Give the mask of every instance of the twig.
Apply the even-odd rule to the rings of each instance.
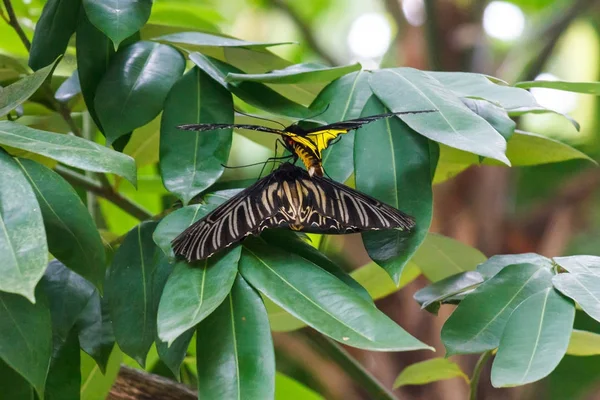
[[[73,185],[78,186],[99,196],[102,197],[116,205],[124,211],[141,221],[153,218],[152,214],[141,206],[129,199],[116,192],[109,186],[103,186],[100,182],[66,168],[59,165],[55,167],[55,171]]]
[[[482,354],[476,364],[474,369],[473,374],[470,380],[470,393],[469,400],[477,400],[477,391],[481,373],[486,363],[491,356],[493,351],[487,351]]]
[[[427,39],[427,48],[429,64],[430,69],[436,71],[441,70],[440,52],[439,45],[439,36],[435,6],[435,0],[425,0],[424,3],[426,14],[426,18],[425,27]]]
[[[143,371],[138,370],[122,365],[116,380],[110,391],[108,398],[110,400],[157,399],[170,400],[193,400],[197,399],[197,393],[190,388],[184,385],[169,379]]]
[[[321,46],[317,41],[309,26],[305,23],[297,12],[284,0],[269,0],[270,4],[274,7],[278,8],[289,16],[297,26],[309,47],[330,65],[334,66],[341,64],[332,57]]]
[[[21,27],[16,16],[10,0],[3,0],[8,16],[8,23],[16,32],[20,38],[25,47],[29,51],[31,47],[31,43],[27,37],[25,33]]]
[[[341,346],[332,340],[313,330],[303,330],[302,333],[317,349],[325,353],[345,372],[351,377],[358,386],[367,392],[369,399],[376,400],[396,400],[395,395],[386,388]]]

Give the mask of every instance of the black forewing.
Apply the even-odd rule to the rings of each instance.
[[[242,129],[259,131],[277,134],[280,135],[287,135],[284,131],[263,126],[259,125],[245,124],[185,124],[176,126],[178,129],[192,131],[206,131],[224,129]]]

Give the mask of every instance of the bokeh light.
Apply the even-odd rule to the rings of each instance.
[[[426,18],[423,0],[402,0],[402,10],[405,17],[408,23],[413,26],[421,26],[425,22]]]
[[[576,93],[544,88],[532,88],[531,92],[541,106],[562,113],[568,113],[574,110],[577,105],[577,95]],[[557,77],[549,73],[542,73],[535,78],[535,80],[548,81],[554,81],[559,80]]]
[[[483,18],[483,26],[486,34],[494,38],[506,41],[511,41],[520,37],[524,31],[525,25],[525,17],[521,9],[517,6],[511,3],[502,1],[493,1],[485,7]]]
[[[347,40],[348,45],[351,53],[359,59],[375,59],[383,56],[389,47],[392,39],[392,30],[389,22],[383,14],[377,13],[367,13],[360,16],[354,20],[351,26]]]

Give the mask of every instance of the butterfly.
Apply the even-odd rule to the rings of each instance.
[[[394,112],[358,118],[334,123],[313,128],[304,128],[295,123],[286,127],[282,130],[259,125],[243,124],[189,124],[179,125],[178,129],[193,131],[206,131],[231,128],[252,130],[276,134],[282,137],[284,146],[292,155],[294,164],[299,159],[303,162],[310,176],[316,175],[323,176],[322,153],[335,139],[339,140],[341,135],[357,129],[368,123],[393,116],[407,114],[415,114],[435,112],[437,110],[423,110],[418,111]]]
[[[292,230],[312,233],[341,234],[373,230],[395,229],[409,232],[415,225],[414,218],[367,195],[324,177],[310,176],[308,172],[286,161],[279,168],[229,199],[203,218],[190,226],[171,242],[175,255],[184,258],[190,262],[206,259],[216,253],[239,242],[249,235],[257,235],[267,228],[287,228]]]

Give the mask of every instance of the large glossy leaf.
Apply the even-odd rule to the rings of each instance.
[[[94,25],[114,42],[116,48],[122,41],[139,30],[143,26],[150,16],[152,4],[152,0],[82,0],[87,15],[89,19]]]
[[[399,284],[396,285],[384,269],[372,262],[351,272],[351,276],[362,286],[368,291],[372,299],[376,300],[387,296],[401,289],[410,283],[420,275],[420,271],[416,265],[410,262],[405,267]]]
[[[536,381],[545,377],[553,371],[563,357],[567,349],[575,315],[575,306],[570,300],[562,296],[552,288],[548,288],[524,300],[514,311],[508,320],[495,358],[492,366],[491,379],[493,387],[501,387],[522,385]]]
[[[428,233],[423,242],[410,261],[415,264],[430,281],[436,282],[458,273],[473,270],[481,263],[486,262],[486,257],[478,250],[455,239],[438,234],[432,233]]]
[[[600,82],[578,82],[556,81],[551,81],[538,80],[532,81],[519,82],[514,86],[525,89],[534,88],[538,87],[580,93],[596,95],[600,95]]]
[[[486,279],[491,278],[507,266],[517,264],[531,264],[536,265],[540,268],[544,268],[549,269],[553,268],[552,260],[546,257],[533,253],[524,253],[520,254],[516,254],[496,255],[491,257],[486,261],[477,266],[476,270]]]
[[[600,277],[600,257],[596,256],[582,255],[577,256],[555,257],[552,259],[563,268],[568,271],[572,273],[583,274],[592,274]]]
[[[159,115],[151,122],[135,130],[132,134],[130,139],[127,143],[122,152],[132,157],[135,161],[138,168],[141,168],[150,165],[156,164],[159,160],[160,125],[161,115]]]
[[[40,398],[44,398],[44,387],[52,353],[52,335],[50,313],[46,298],[40,291],[36,291],[37,301],[34,305],[21,296],[9,293],[0,292],[0,358],[21,375],[34,387]]]
[[[94,286],[79,275],[67,268],[57,260],[53,260],[48,265],[41,283],[45,294],[48,299],[51,314],[54,348],[60,348],[62,344],[66,342],[71,331],[77,334],[77,329],[72,329],[75,325],[77,320],[91,299],[95,292]],[[79,359],[79,343],[76,337],[77,347],[77,359]]]
[[[448,355],[459,354],[477,353],[493,349],[497,347],[510,315],[519,304],[532,295],[551,287],[551,272],[547,269],[530,264],[517,264],[505,268],[492,278],[482,284],[464,299],[443,326],[441,336]]]
[[[125,178],[135,185],[136,181],[136,170],[135,163],[132,158],[85,139],[69,135],[56,134],[27,127],[11,121],[0,121],[0,144],[32,152],[53,159],[70,166],[90,171],[113,173]]]
[[[413,297],[420,304],[422,309],[427,308],[431,305],[437,302],[441,302],[445,299],[473,289],[483,282],[483,278],[480,273],[473,271],[466,271],[448,277],[432,284],[416,292]]]
[[[475,113],[487,121],[499,133],[507,140],[513,135],[516,125],[516,123],[510,118],[505,110],[487,101],[478,99],[462,98],[462,102]]]
[[[250,238],[246,240],[240,265],[240,270],[245,279],[267,297],[297,318],[326,335],[347,345],[364,349],[384,351],[402,351],[430,348],[410,335],[380,311],[370,302],[364,299],[345,284],[312,263],[296,255],[284,252],[267,245],[259,239]]]
[[[29,65],[33,70],[37,70],[50,64],[60,55],[64,53],[67,47],[70,38],[76,29],[81,1],[82,0],[49,0],[44,6],[41,16],[36,25],[30,51]]]
[[[16,161],[23,170],[34,191],[41,209],[48,240],[49,251],[59,260],[72,270],[90,281],[101,290],[105,274],[106,259],[104,245],[93,220],[87,209],[74,189],[60,176],[44,166],[31,160],[22,159]]]
[[[363,233],[363,240],[369,256],[389,273],[395,283],[399,282],[403,268],[425,238],[431,222],[433,203],[431,182],[437,161],[437,144],[431,142],[426,138],[417,134],[396,118],[389,118],[373,122],[360,129],[356,134],[354,149],[356,187],[361,191],[414,217],[417,225],[410,233],[393,230],[369,232]],[[366,116],[385,113],[386,109],[376,97],[372,96],[361,114]],[[373,154],[377,155],[378,163],[373,162]]]
[[[527,91],[519,88],[510,87],[503,84],[494,83],[488,76],[474,73],[456,72],[437,72],[429,71],[425,73],[437,80],[456,95],[462,97],[480,99],[484,99],[497,104],[503,108],[509,110],[524,107],[539,107],[533,95]]]
[[[92,296],[84,309],[80,314],[75,326],[79,334],[79,341],[81,349],[93,358],[101,372],[105,374],[109,359],[115,343],[110,315],[106,295],[102,300],[97,290]]]
[[[35,303],[34,291],[37,283],[41,278],[47,265],[47,254],[48,250],[42,215],[35,194],[23,172],[14,159],[0,149],[0,277],[0,291],[20,294]]]
[[[7,399],[12,399],[33,400],[35,399],[33,387],[25,379],[2,360],[0,358],[0,386],[2,389],[2,396]]]
[[[180,368],[185,358],[192,339],[194,334],[195,330],[192,328],[179,336],[170,346],[166,343],[162,341],[157,337],[156,344],[157,351],[161,361],[165,363],[173,373],[176,378],[180,378]]]
[[[510,165],[505,155],[506,147],[506,141],[487,121],[475,114],[454,94],[435,79],[426,73],[410,68],[395,68],[397,69],[381,70],[372,74],[369,82],[374,92],[387,108],[395,112],[422,110],[438,110],[434,113],[401,115],[400,118],[411,128],[432,140],[463,150],[483,156],[493,158]]]
[[[154,40],[178,45],[183,48],[193,51],[205,52],[209,49],[214,47],[219,48],[224,47],[263,48],[293,43],[291,42],[280,42],[276,43],[260,42],[250,42],[229,37],[222,36],[201,32],[181,32],[165,35],[154,39]]]
[[[438,381],[450,379],[459,377],[464,379],[468,384],[470,380],[466,374],[461,369],[459,365],[445,358],[434,358],[410,365],[403,369],[394,382],[393,387],[396,388],[407,385],[421,385]]]
[[[178,80],[169,93],[166,101],[161,123],[160,152],[160,168],[165,187],[171,192],[176,195],[186,204],[195,196],[217,181],[223,171],[223,164],[227,161],[232,139],[232,129],[207,132],[182,131],[176,128],[179,124],[200,123],[233,123],[233,104],[231,94],[199,68],[194,67]]]
[[[223,87],[247,103],[260,109],[274,113],[297,118],[305,118],[311,116],[311,112],[305,107],[285,97],[264,84],[255,82],[241,82],[233,84],[227,82],[226,77],[230,74],[241,73],[242,71],[228,64],[213,58],[197,53],[192,53],[189,57],[197,66]]]
[[[165,100],[170,89],[183,73],[185,66],[185,62],[181,54],[172,47],[151,42],[143,41],[132,44],[116,54],[104,76],[98,85],[94,102],[96,111],[107,138],[107,143],[111,144],[117,139],[129,132],[150,122],[161,112]]]
[[[219,307],[204,321],[198,325],[196,349],[197,353],[198,393],[199,398],[213,399],[274,399],[275,356],[265,308],[259,295],[242,277],[238,275],[232,288],[231,293]]]
[[[76,96],[81,93],[81,89],[78,72],[76,69],[71,75],[71,76],[64,81],[55,92],[55,99],[61,102],[68,102]]]
[[[172,269],[172,265],[168,261],[158,250],[152,239],[152,235],[157,224],[156,222],[143,222],[128,233],[120,247],[115,254],[111,267],[106,289],[107,293],[114,332],[116,340],[123,352],[135,359],[140,365],[144,366],[146,356],[155,338],[158,303],[166,280]]]
[[[328,123],[332,123],[360,117],[367,100],[371,97],[372,93],[368,83],[368,73],[364,71],[358,71],[342,77],[332,82],[322,90],[313,102],[310,107],[314,114],[322,113],[318,118]],[[333,180],[340,182],[344,182],[350,177],[354,170],[354,151],[355,131],[343,135],[339,142],[325,150],[323,157],[324,169]]]
[[[103,373],[91,357],[84,353],[81,353],[81,386],[80,390],[81,400],[96,400],[106,398],[118,375],[123,354],[117,347],[111,352],[107,365],[106,372]]]
[[[563,273],[553,277],[552,281],[555,288],[559,290],[563,294],[571,298],[576,301],[587,314],[598,321],[600,321],[600,276],[586,273]]]
[[[233,82],[250,81],[277,84],[304,83],[321,82],[330,82],[344,75],[360,70],[361,67],[359,63],[344,66],[330,67],[316,63],[305,63],[301,64],[296,64],[280,70],[275,70],[262,74],[248,74],[232,73],[227,76],[227,82]]]
[[[572,332],[566,354],[577,356],[583,356],[600,355],[600,334],[592,332],[579,330],[574,329]]]
[[[72,330],[63,341],[58,342],[54,339],[54,348],[45,388],[45,400],[64,400],[79,399],[81,379],[80,358],[80,352],[77,333]]]
[[[8,86],[2,89],[0,99],[0,117],[4,116],[31,97],[34,93],[42,84],[50,74],[56,63],[56,61],[45,67],[40,69],[31,75],[27,76]]]

